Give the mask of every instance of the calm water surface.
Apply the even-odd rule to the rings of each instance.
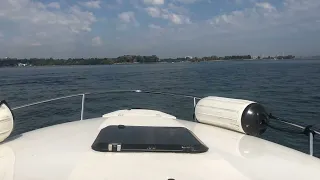
[[[146,64],[128,65],[98,66],[39,67],[21,68],[0,68],[0,99],[5,99],[13,107],[32,102],[60,96],[78,93],[106,90],[143,89],[196,95],[201,97],[211,95],[248,99],[262,103],[270,112],[291,121],[305,125],[320,123],[320,61],[312,60],[290,60],[286,61],[224,61],[205,63]],[[193,107],[193,100],[161,96],[157,95],[129,94],[111,94],[90,95],[86,96],[85,113],[85,118],[97,117],[114,110],[129,108],[142,108],[157,109],[184,119],[192,120]],[[16,121],[14,134],[18,134],[42,127],[80,119],[81,97],[49,103],[44,105],[31,107],[15,111]],[[307,136],[285,133],[269,129],[262,138],[308,153],[308,140]],[[315,154],[320,158],[320,137],[317,137],[315,147]]]

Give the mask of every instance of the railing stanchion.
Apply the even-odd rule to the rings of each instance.
[[[83,120],[84,110],[85,96],[85,94],[82,94],[82,101],[81,114],[81,120]]]
[[[194,111],[193,114],[193,120],[196,122],[198,122],[195,115],[196,101],[196,97],[193,97],[194,106],[193,111]]]
[[[310,150],[309,148],[310,152],[310,155],[313,156],[313,138],[314,134],[311,132],[309,132],[309,146]]]

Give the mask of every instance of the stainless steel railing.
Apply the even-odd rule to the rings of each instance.
[[[84,111],[85,99],[86,95],[95,94],[102,94],[121,93],[138,93],[153,94],[157,94],[173,96],[187,98],[192,98],[194,107],[196,106],[197,100],[202,99],[200,98],[195,96],[180,94],[175,93],[171,93],[155,91],[151,91],[133,90],[115,90],[111,91],[99,91],[91,93],[85,93],[70,95],[56,98],[40,101],[12,108],[12,110],[16,110],[21,109],[23,108],[37,105],[54,101],[65,99],[82,96],[81,109],[80,120],[83,120],[84,116]]]
[[[113,90],[111,91],[100,91],[89,93],[83,93],[70,95],[51,99],[36,102],[24,105],[18,106],[11,109],[14,110],[18,110],[23,108],[37,105],[54,101],[82,96],[80,120],[84,120],[84,108],[86,95],[95,94],[101,94],[122,93],[135,93],[154,94],[165,95],[179,97],[185,98],[189,98],[193,99],[193,106],[195,109],[198,100],[202,99],[201,98],[195,96],[182,94],[153,91],[132,90]],[[278,122],[294,127],[298,128],[304,131],[308,130],[309,131],[305,134],[309,134],[309,153],[312,157],[313,155],[313,146],[314,136],[315,134],[320,135],[320,132],[308,129],[308,127],[304,127],[300,125],[282,120],[276,118],[277,122]]]
[[[72,98],[75,97],[82,96],[82,101],[81,116],[81,120],[83,120],[84,106],[85,94],[74,94],[76,95],[72,95],[60,97],[46,100],[42,101],[40,101],[24,105],[12,108],[12,110],[17,110],[28,107],[37,105],[41,104],[55,101],[59,100]]]

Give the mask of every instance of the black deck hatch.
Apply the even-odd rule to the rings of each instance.
[[[182,127],[164,127],[142,126],[135,126],[111,125],[113,126],[108,126],[102,129],[92,145],[92,149],[96,151],[105,152],[160,152],[195,153],[199,153],[206,152],[208,149],[193,133],[186,128]]]

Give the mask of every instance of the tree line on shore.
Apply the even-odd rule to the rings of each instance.
[[[120,56],[116,58],[73,58],[65,59],[41,58],[19,59],[12,59],[10,58],[0,59],[0,67],[3,66],[53,66],[74,65],[108,65],[115,64],[136,63],[152,63],[159,62],[160,59],[156,56],[155,55],[149,56],[140,56],[127,55],[123,56]]]
[[[191,57],[173,58],[161,59],[155,55],[150,56],[130,55],[123,55],[125,56],[120,56],[116,58],[74,58],[64,59],[42,58],[34,58],[26,59],[8,58],[0,59],[0,67],[28,66],[52,66],[75,65],[103,65],[120,64],[143,63],[148,63],[171,62],[181,62],[185,61],[196,62],[204,61],[225,60],[236,60],[253,59],[252,55],[236,56],[226,56],[222,57],[214,56],[204,57],[200,58],[196,57],[193,58]],[[287,56],[276,57],[279,59],[292,59],[295,57],[291,55]],[[274,58],[270,56],[266,58],[269,59]],[[263,59],[258,57],[255,59]]]

